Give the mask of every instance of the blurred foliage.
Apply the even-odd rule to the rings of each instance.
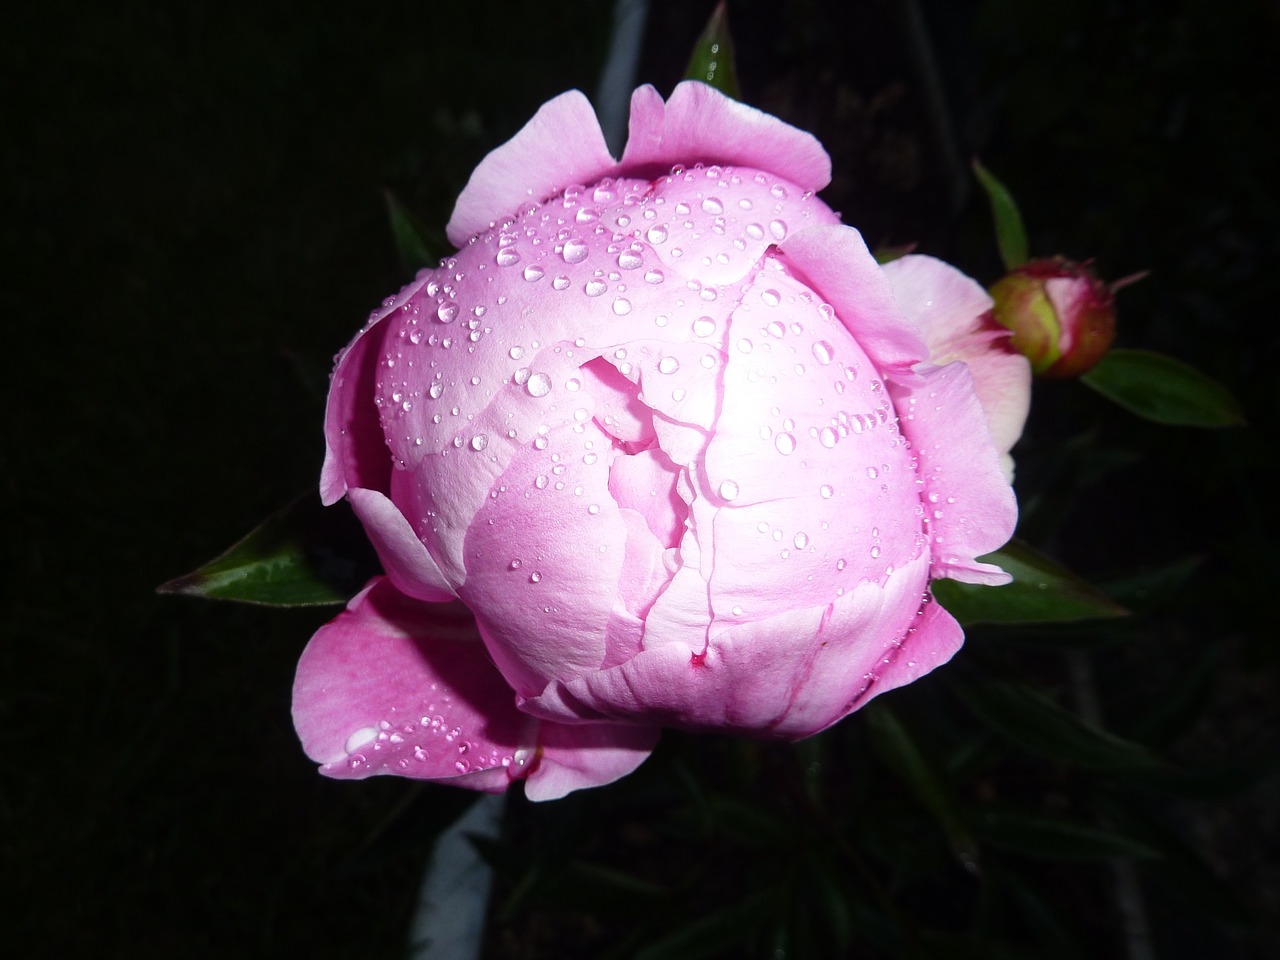
[[[483,850],[498,872],[486,958],[1124,957],[1114,862],[1134,865],[1157,957],[1262,958],[1280,949],[1276,616],[1267,600],[1278,569],[1264,484],[1276,465],[1273,304],[1280,138],[1261,118],[1277,114],[1280,16],[1273,2],[921,0],[917,3],[733,0],[730,9],[743,99],[817,133],[833,154],[835,179],[824,195],[879,248],[914,243],[988,281],[1000,273],[987,204],[969,185],[967,157],[980,155],[1020,200],[1034,250],[1095,259],[1104,276],[1153,271],[1121,300],[1120,343],[1189,361],[1237,396],[1249,426],[1216,432],[1149,425],[1076,384],[1042,384],[1017,458],[1022,538],[1101,589],[1132,617],[1029,625],[974,623],[957,661],[808,741],[790,746],[671,734],[633,778],[541,807],[513,797],[506,836]],[[475,163],[558,91],[593,85],[607,48],[609,16],[558,3],[509,19],[451,5],[390,3],[366,9],[196,3],[102,5],[56,0],[20,11],[0,38],[6,125],[0,168],[7,195],[0,302],[17,338],[6,390],[6,612],[0,686],[6,766],[0,801],[4,941],[23,957],[400,957],[421,869],[434,837],[470,800],[460,791],[393,781],[324,782],[298,749],[287,711],[293,663],[326,611],[271,611],[154,597],[154,585],[201,560],[315,479],[327,363],[371,308],[440,244],[439,228]],[[681,76],[714,4],[655,0],[639,72],[666,92]]]

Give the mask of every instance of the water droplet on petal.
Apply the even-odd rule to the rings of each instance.
[[[457,303],[451,300],[445,300],[437,307],[437,316],[440,321],[444,323],[449,323],[454,321],[457,317],[459,312],[459,308]]]
[[[518,251],[511,247],[507,247],[499,250],[495,258],[496,261],[499,266],[508,267],[520,261],[520,255]]]
[[[433,399],[439,399],[442,395],[444,391],[444,385],[438,381],[431,384],[428,390],[429,397]]]
[[[527,391],[531,396],[540,398],[545,396],[551,391],[552,385],[550,377],[542,373],[537,373],[530,376],[525,386]]]
[[[668,231],[666,227],[662,225],[654,225],[649,228],[646,234],[648,241],[653,244],[658,245],[664,243],[668,238]]]
[[[531,573],[529,579],[531,583],[538,583],[542,581],[542,576],[540,572],[534,571],[536,572]]]
[[[470,443],[471,449],[478,452],[482,451],[486,448],[488,440],[486,435],[482,434],[478,434],[473,437]]]
[[[809,541],[807,536],[804,532],[800,532],[795,535],[793,542],[796,549],[803,549],[807,546]]]
[[[597,279],[593,279],[586,282],[583,289],[587,296],[592,297],[597,297],[604,293],[607,288],[607,284]]]
[[[793,453],[796,447],[796,439],[791,433],[782,432],[776,436],[774,444],[779,453],[786,455]]]
[[[535,282],[539,280],[545,275],[545,271],[540,266],[534,265],[528,265],[523,272],[523,276],[526,281]]]
[[[553,279],[552,284],[553,288],[559,291],[563,291],[569,287],[571,283],[570,278],[564,275],[558,275]]]
[[[588,257],[589,253],[589,247],[584,241],[578,238],[572,238],[564,242],[561,252],[561,255],[565,262],[572,264],[580,263]]]
[[[779,219],[770,222],[769,229],[772,236],[775,241],[783,241],[787,235],[788,229],[786,223]]]
[[[647,271],[644,276],[645,281],[650,284],[659,284],[664,281],[665,276],[661,270],[655,268]]]
[[[726,501],[732,501],[739,495],[740,489],[738,484],[732,480],[723,480],[718,487],[720,497]]]
[[[666,356],[659,361],[658,368],[659,372],[666,374],[671,374],[675,372],[679,369],[679,361],[674,356]]]
[[[830,485],[825,484],[820,487],[820,496],[824,499],[830,499],[834,493],[834,488]]]
[[[623,316],[629,314],[632,309],[632,304],[628,299],[620,297],[614,300],[612,306],[613,313],[618,316]]]
[[[708,337],[715,333],[716,329],[716,323],[710,316],[702,316],[693,322],[692,329],[695,336],[700,337]]]
[[[826,365],[830,363],[834,357],[834,350],[829,342],[820,340],[814,343],[812,348],[812,352],[816,360],[822,365]]]
[[[702,201],[701,207],[704,213],[716,216],[724,213],[724,207],[720,200],[714,197],[708,197]]]

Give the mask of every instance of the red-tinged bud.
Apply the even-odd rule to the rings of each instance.
[[[1007,274],[990,288],[996,322],[1013,331],[1012,346],[1029,359],[1036,375],[1048,378],[1069,378],[1081,375],[1100,361],[1114,340],[1115,320],[1113,288],[1099,280],[1087,266],[1059,257],[1031,260]]]

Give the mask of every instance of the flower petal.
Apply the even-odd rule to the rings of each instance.
[[[379,557],[385,572],[400,592],[410,597],[427,602],[441,602],[454,599],[456,594],[436,562],[403,515],[387,496],[375,490],[352,488],[347,495]]]
[[[307,755],[321,764],[322,773],[335,778],[362,778],[382,773],[431,780],[466,780],[464,785],[489,792],[501,792],[520,769],[517,754],[528,760],[535,745],[536,723],[516,710],[512,692],[490,662],[468,611],[460,604],[423,604],[401,595],[387,579],[378,578],[352,600],[345,611],[318,631],[300,658],[293,694],[293,719]]]
[[[991,318],[991,297],[973,280],[947,264],[927,256],[910,255],[891,262],[882,268],[891,282],[900,310],[918,326],[929,350],[930,362],[940,367],[956,359],[967,363],[998,451],[1006,455],[1021,434],[1030,407],[1031,369],[1025,357],[1014,351],[1009,341],[1012,335]]]
[[[603,724],[563,724],[548,722],[541,726],[539,757],[536,767],[526,780],[525,793],[530,800],[538,801],[558,799],[575,790],[610,783],[632,772],[648,757],[658,740],[660,732],[658,727]]]
[[[954,617],[928,594],[920,606],[913,623],[897,648],[888,652],[875,667],[867,686],[853,705],[853,709],[859,709],[876,696],[912,682],[949,661],[962,646],[964,638],[962,629]]]
[[[513,216],[522,205],[542,201],[575,183],[591,183],[613,170],[616,165],[606,146],[594,109],[581,91],[572,90],[547,102],[513,138],[487,155],[476,168],[457,201],[446,231],[450,242],[458,247],[494,223]]]
[[[648,170],[664,172],[674,164],[721,163],[772,171],[806,190],[820,190],[831,181],[830,158],[816,138],[770,115],[740,103],[699,82],[689,81],[678,84],[665,105],[656,90],[648,85],[638,88],[632,95],[629,137],[620,166],[630,174]]]
[[[885,372],[921,361],[929,355],[924,342],[899,309],[890,283],[867,249],[860,234],[852,227],[837,225],[816,225],[789,237],[780,247],[787,268],[828,302],[879,371]]]
[[[932,545],[933,562],[931,578],[948,577],[966,582],[995,585],[1009,582],[1009,576],[991,564],[977,562],[975,558],[999,548],[1013,535],[1018,507],[1004,474],[966,365],[957,361],[942,368],[922,364],[910,378],[889,378],[889,390],[899,414],[901,431],[911,443],[913,455],[918,458],[926,526]]]

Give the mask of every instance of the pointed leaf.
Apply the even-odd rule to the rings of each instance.
[[[715,8],[706,26],[697,41],[685,73],[685,78],[703,82],[735,100],[741,97],[735,62],[735,46],[729,29],[726,2],[721,0]]]
[[[1012,195],[1006,187],[976,159],[971,163],[976,176],[987,195],[991,206],[996,232],[998,248],[1005,268],[1011,271],[1027,262],[1029,258],[1029,246],[1021,215]]]
[[[398,253],[406,269],[413,273],[422,268],[435,264],[440,258],[439,246],[428,239],[429,233],[416,217],[388,190],[384,190],[392,232]]]
[[[1229,391],[1216,381],[1181,361],[1152,351],[1113,348],[1095,367],[1080,378],[1087,386],[1138,416],[1156,422],[1176,426],[1215,427],[1237,426],[1244,423],[1242,412]]]
[[[1042,859],[1059,860],[1103,860],[1112,858],[1135,859],[1153,859],[1159,856],[1159,851],[1138,839],[1120,831],[1073,819],[1048,814],[1038,811],[991,805],[984,808],[974,819],[979,838],[995,847]]]
[[[157,591],[256,604],[287,607],[344,604],[379,570],[377,560],[356,518],[346,506],[324,508],[315,494],[308,494],[283,508],[219,556],[195,570],[160,586]]]
[[[1014,540],[1001,549],[980,559],[998,565],[1015,578],[1012,583],[995,588],[946,580],[933,581],[932,589],[939,602],[964,625],[976,623],[1018,623],[1063,622],[1124,616],[1129,612],[1099,590],[1022,541]]]
[[[1084,722],[1041,693],[1023,684],[993,679],[960,680],[954,670],[945,674],[960,698],[981,720],[1013,742],[1035,753],[1094,769],[1127,772],[1151,773],[1162,769],[1162,762],[1144,747]]]

